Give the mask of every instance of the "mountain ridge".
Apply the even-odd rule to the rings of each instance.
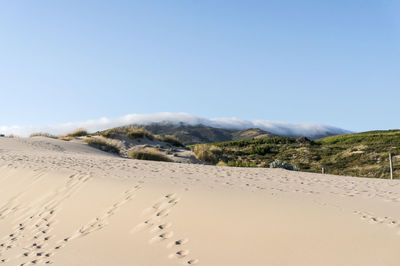
[[[142,127],[156,135],[173,135],[180,140],[183,144],[188,145],[203,143],[208,143],[225,141],[241,139],[245,139],[261,137],[272,137],[276,135],[266,131],[259,129],[249,129],[241,130],[218,128],[202,125],[201,124],[196,126],[181,123],[177,125],[169,123],[153,123],[148,125],[134,125]]]
[[[319,130],[319,134],[297,134],[293,133],[289,134],[278,134],[255,127],[251,127],[243,129],[236,129],[210,126],[202,124],[193,125],[182,122],[175,123],[167,122],[159,122],[155,123],[143,124],[139,123],[131,124],[131,126],[136,126],[145,128],[154,134],[163,135],[173,135],[179,139],[183,144],[188,145],[205,143],[220,142],[233,140],[257,138],[267,138],[276,136],[291,137],[295,138],[306,137],[312,140],[331,136],[340,135],[333,131],[326,130],[323,134]]]

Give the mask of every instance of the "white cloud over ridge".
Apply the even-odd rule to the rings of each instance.
[[[0,133],[8,135],[13,134],[19,136],[25,137],[35,132],[45,132],[57,135],[65,134],[79,128],[84,128],[91,132],[103,130],[115,127],[136,124],[147,125],[147,124],[164,122],[176,124],[180,122],[191,125],[197,125],[201,124],[206,126],[210,126],[218,128],[236,129],[259,128],[277,135],[288,136],[306,136],[310,138],[316,138],[320,136],[331,134],[342,134],[351,133],[349,131],[335,127],[312,123],[300,123],[296,124],[283,122],[262,120],[247,120],[236,118],[204,118],[185,113],[179,113],[161,112],[163,113],[145,114],[129,114],[115,119],[103,118],[93,120],[89,120],[81,122],[74,122],[48,126],[0,126]]]

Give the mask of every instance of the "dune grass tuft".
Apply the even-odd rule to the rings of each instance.
[[[217,166],[228,166],[228,164],[223,161],[219,161],[216,165]]]
[[[137,127],[129,127],[125,129],[127,133],[126,134],[127,137],[132,139],[147,138],[150,140],[154,140],[154,138],[155,138],[153,134],[147,130],[143,128]]]
[[[208,144],[199,144],[194,146],[193,151],[195,155],[199,160],[207,162],[214,164],[218,163],[220,161],[220,157],[222,153],[221,148]]]
[[[111,141],[104,139],[91,137],[84,140],[87,144],[93,147],[101,150],[107,152],[118,154],[120,153],[120,149],[119,148],[116,144]]]
[[[69,141],[73,139],[73,137],[65,136],[60,136],[56,138],[59,140],[68,141]]]
[[[69,133],[65,136],[67,137],[76,137],[87,136],[88,134],[88,133],[85,129],[81,128],[78,129],[74,131],[75,132]]]
[[[30,138],[35,137],[43,137],[52,138],[56,139],[58,137],[49,133],[43,132],[36,132],[29,135],[31,136],[29,136]]]
[[[110,129],[103,131],[99,133],[99,135],[104,137],[107,138],[115,138],[116,134],[120,131],[117,129]]]
[[[134,159],[147,160],[158,161],[162,161],[171,162],[172,160],[167,157],[167,156],[160,152],[156,149],[152,148],[146,148],[144,149],[133,149],[128,152],[128,158]]]

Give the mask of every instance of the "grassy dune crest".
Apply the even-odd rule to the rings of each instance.
[[[41,137],[52,138],[56,139],[58,137],[56,136],[46,132],[36,132],[29,135],[31,136],[29,136],[30,138],[35,137]]]

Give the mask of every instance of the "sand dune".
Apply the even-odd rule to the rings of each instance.
[[[367,179],[293,172],[277,169],[235,168],[188,164],[142,161],[125,159],[102,152],[83,144],[43,138],[22,139],[16,138],[0,138],[0,265],[224,265],[372,265],[400,265],[400,181]]]

